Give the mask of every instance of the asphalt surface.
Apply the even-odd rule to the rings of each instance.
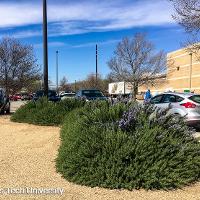
[[[14,113],[20,106],[24,105],[27,101],[12,101],[10,102],[11,104],[11,113]]]

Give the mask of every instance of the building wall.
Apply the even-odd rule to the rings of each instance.
[[[176,51],[172,52],[167,55],[167,64],[168,62],[167,69],[167,79],[168,83],[175,91],[182,92],[185,90],[190,90],[190,76],[191,78],[191,91],[193,91],[196,93],[200,93],[200,59],[198,58],[197,57],[195,53],[190,54],[187,49],[183,49]]]
[[[196,93],[200,93],[200,51],[199,54],[199,59],[196,55],[198,54],[193,53],[191,57],[191,54],[185,49],[181,49],[167,54],[167,73],[166,78],[160,78],[155,81],[155,86],[143,86],[139,87],[139,92],[143,92],[147,90],[149,88],[152,92],[153,93],[158,93],[168,91],[184,92],[184,90],[190,90],[190,69],[192,69],[191,72],[191,91]],[[192,56],[192,61],[191,59]]]

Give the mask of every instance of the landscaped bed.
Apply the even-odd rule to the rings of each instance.
[[[97,102],[99,101],[85,104],[78,104],[71,109],[66,110],[62,116],[63,122],[61,133],[61,144],[56,162],[57,170],[68,180],[83,185],[94,187],[96,186],[110,188],[124,188],[129,190],[142,188],[147,189],[172,189],[182,187],[195,182],[199,180],[200,172],[200,145],[198,141],[192,137],[192,131],[185,125],[184,121],[176,116],[167,115],[167,111],[156,110],[151,106],[144,106],[136,104],[132,104],[127,105],[119,103],[113,106],[106,102]],[[21,111],[25,108],[31,113],[31,105],[27,105],[19,109],[18,113],[27,113]],[[37,123],[37,114],[33,122]],[[20,121],[15,117],[18,115],[14,115],[15,121]],[[48,122],[44,125],[52,124]],[[33,107],[36,111],[37,106]],[[48,113],[48,109],[44,111]]]
[[[33,195],[20,195],[14,194],[6,195],[2,195],[0,199],[21,200],[33,199],[42,200],[61,200],[59,199],[69,200],[73,199],[80,200],[153,200],[158,200],[162,199],[167,200],[195,200],[200,199],[200,183],[179,190],[171,191],[155,191],[135,190],[131,191],[125,190],[113,190],[96,187],[94,188],[82,186],[68,182],[67,180],[63,179],[59,173],[56,173],[55,165],[55,161],[60,143],[60,139],[59,128],[55,127],[39,126],[22,123],[14,123],[10,121],[10,116],[0,116],[0,130],[1,138],[0,142],[1,148],[0,160],[1,164],[0,171],[1,175],[0,182],[2,188],[22,188],[26,187],[39,188],[60,188],[64,189],[64,193],[62,195],[39,195],[41,194]]]

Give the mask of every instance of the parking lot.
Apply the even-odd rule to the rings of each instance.
[[[11,113],[14,113],[18,108],[26,103],[26,101],[11,101]]]

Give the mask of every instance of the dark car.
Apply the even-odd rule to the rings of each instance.
[[[10,113],[10,106],[9,97],[6,95],[5,90],[0,88],[0,113],[3,114],[6,112],[6,113]]]
[[[96,89],[82,89],[84,90],[79,90],[76,94],[76,98],[79,99],[84,99],[89,101],[90,100],[98,100],[96,99],[101,100],[107,100],[107,98],[103,95],[101,91]]]
[[[56,91],[52,90],[48,90],[48,100],[53,102],[57,102],[61,100],[61,98],[57,95]],[[38,91],[37,91],[33,98],[34,101],[35,99],[35,101],[39,99],[40,98],[46,96],[44,94],[44,90],[40,90]]]

